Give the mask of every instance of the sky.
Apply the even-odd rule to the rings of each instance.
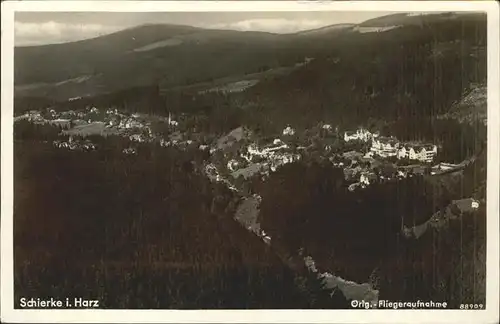
[[[277,33],[289,33],[323,27],[328,25],[348,23],[359,23],[372,18],[389,14],[391,12],[334,12],[330,11],[314,12],[307,12],[142,12],[128,12],[124,13],[114,12],[16,12],[15,17],[15,45],[19,46],[61,43],[96,37],[139,25],[157,23],[187,25],[198,27],[216,29],[226,29],[246,31],[261,31]]]

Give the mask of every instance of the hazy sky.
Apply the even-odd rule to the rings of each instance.
[[[29,45],[34,45],[66,42],[95,37],[142,24],[155,23],[177,24],[208,28],[260,31],[279,33],[287,33],[316,28],[334,24],[347,23],[359,23],[375,17],[390,14],[390,12],[323,12],[191,12],[145,13],[133,12],[122,13],[112,12],[16,12],[15,17],[15,42],[16,46]]]

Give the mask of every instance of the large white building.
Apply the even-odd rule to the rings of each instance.
[[[432,162],[437,154],[437,145],[418,145],[409,147],[411,146],[402,147],[398,152],[398,158],[407,158],[411,160],[418,160],[424,162]]]
[[[401,144],[394,138],[379,137],[381,138],[374,139],[372,142],[371,152],[379,156],[384,157],[397,157],[398,159],[402,159],[407,158],[411,160],[416,160],[424,162],[432,162],[437,154],[437,145],[419,145]]]
[[[378,133],[372,133],[365,129],[358,129],[358,130],[354,132],[350,131],[344,132],[344,140],[347,142],[355,140],[360,140],[366,142],[370,140],[378,137]]]

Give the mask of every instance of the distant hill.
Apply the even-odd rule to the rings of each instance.
[[[281,66],[292,65],[301,60],[310,49],[291,42],[290,38],[268,33],[202,29],[186,26],[164,25],[146,25],[91,39],[76,42],[52,45],[23,47],[15,47],[15,74],[16,96],[43,96],[61,100],[82,96],[114,91],[129,87],[159,84],[163,87],[187,85],[233,75],[241,75]]]
[[[280,121],[282,127],[288,123],[296,125],[317,122],[318,118],[329,120],[346,126],[366,123],[369,118],[412,121],[445,113],[477,84],[484,84],[486,77],[486,16],[481,14],[472,15],[468,14],[449,19],[426,18],[428,22],[419,26],[411,24],[381,32],[351,33],[338,36],[324,56],[319,56],[314,60],[286,75],[263,81],[245,92],[246,99],[262,109],[268,120]],[[399,20],[404,18],[400,15],[396,15]],[[411,20],[416,17],[407,17]]]
[[[473,83],[484,83],[486,76],[486,15],[444,13],[428,15],[395,14],[370,20],[358,25],[342,24],[291,34],[281,35],[268,33],[202,29],[188,26],[166,25],[146,25],[87,40],[55,45],[20,47],[15,48],[15,83],[16,111],[26,110],[26,102],[30,103],[29,107],[36,108],[36,102],[24,98],[43,98],[47,101],[66,101],[71,98],[86,97],[85,102],[92,102],[93,96],[106,94],[107,98],[115,98],[129,89],[156,87],[168,97],[172,97],[171,90],[179,92],[195,89],[187,95],[194,96],[199,91],[223,86],[227,83],[260,79],[256,85],[239,94],[232,94],[238,105],[258,107],[271,121],[274,113],[280,122],[305,122],[319,118],[339,118],[346,122],[356,123],[370,117],[398,119],[446,112],[450,105],[461,98]]]
[[[399,26],[419,25],[433,23],[450,20],[459,19],[461,20],[475,18],[479,18],[482,16],[475,13],[461,12],[446,12],[440,13],[418,12],[413,12],[411,13],[400,13],[388,15],[371,19],[359,24],[360,27],[376,27]]]
[[[338,24],[330,25],[316,29],[301,31],[295,34],[297,35],[304,36],[315,36],[328,34],[338,32],[345,32],[350,30],[355,26],[357,25],[353,24],[349,24],[345,23],[347,24]]]

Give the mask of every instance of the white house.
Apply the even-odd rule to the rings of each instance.
[[[247,148],[248,153],[251,155],[262,155],[258,147],[255,143],[251,143]]]
[[[178,126],[178,122],[172,119],[171,113],[169,112],[168,120],[168,124],[171,126]]]
[[[375,139],[372,142],[371,150],[373,153],[382,157],[390,157],[397,156],[398,154],[400,144],[399,143],[396,139],[392,138],[382,137]]]
[[[457,200],[452,201],[452,204],[456,206],[461,213],[470,212],[474,210],[479,208],[479,202],[476,200],[472,198],[467,198],[463,199]]]
[[[292,136],[295,134],[295,130],[289,126],[287,126],[283,131],[283,135],[287,135]]]
[[[368,179],[367,175],[363,174],[361,174],[360,179],[360,181],[359,181],[361,184],[368,185],[370,184],[369,177]]]
[[[344,133],[344,140],[347,142],[354,140],[360,140],[366,142],[376,137],[378,137],[378,134],[373,134],[368,131],[369,130],[364,129],[360,128],[362,129],[359,129],[355,132],[349,131]]]
[[[411,147],[408,151],[408,158],[411,160],[416,160],[418,159],[418,155],[413,147]]]
[[[228,160],[227,166],[228,170],[232,172],[234,172],[238,166],[239,165],[238,161],[237,161],[233,159],[229,161]]]
[[[418,160],[424,162],[432,162],[432,161],[437,154],[437,146],[435,145],[424,145],[422,146],[418,146],[410,149],[410,151],[409,158],[413,160]]]
[[[427,145],[423,147],[422,148],[420,152],[420,160],[424,162],[432,162],[435,157],[437,154],[437,146],[435,145]]]
[[[397,158],[400,159],[407,158],[409,154],[409,149],[407,150],[408,149],[404,146],[400,148],[397,152]]]
[[[363,172],[362,174],[361,172],[359,183],[364,187],[369,185],[375,181],[377,180],[377,176],[373,173],[369,172]]]

